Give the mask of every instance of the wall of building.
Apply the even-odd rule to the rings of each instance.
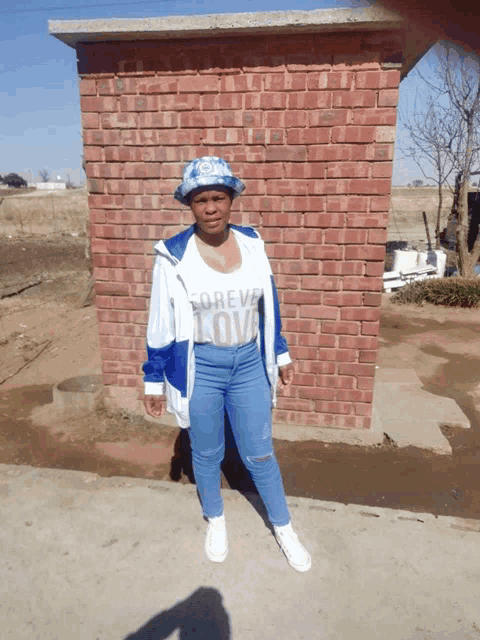
[[[284,328],[297,369],[294,387],[280,394],[274,420],[291,424],[364,429],[370,425],[387,221],[389,204],[399,76],[394,60],[402,49],[397,32],[342,32],[324,35],[270,36],[163,42],[80,44],[78,50],[86,170],[89,180],[92,241],[96,297],[105,384],[110,403],[138,409],[142,392],[141,365],[145,358],[145,335],[154,241],[171,236],[191,223],[191,212],[173,199],[173,192],[180,181],[182,165],[196,156],[213,155],[223,156],[246,185],[246,193],[235,201],[232,222],[257,227],[265,240],[278,285]]]

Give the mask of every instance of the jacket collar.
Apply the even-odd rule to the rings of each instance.
[[[175,262],[180,262],[183,258],[189,241],[195,233],[196,227],[196,223],[187,228],[187,229],[164,241],[158,242],[154,247],[163,254],[162,248],[166,248],[168,255],[176,259]],[[259,237],[258,233],[252,228],[238,225],[229,224],[229,227],[234,231],[253,239],[258,239]]]

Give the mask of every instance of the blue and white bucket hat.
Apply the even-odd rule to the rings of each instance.
[[[229,164],[224,159],[213,156],[206,156],[192,160],[183,168],[183,181],[175,191],[174,198],[178,200],[183,204],[188,205],[189,201],[188,196],[193,190],[198,188],[218,185],[222,185],[231,189],[235,197],[244,191],[245,185],[237,178],[233,174]]]

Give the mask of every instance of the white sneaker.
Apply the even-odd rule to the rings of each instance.
[[[290,565],[296,570],[300,572],[307,572],[311,567],[311,557],[303,545],[299,541],[297,535],[293,530],[291,523],[283,526],[274,526],[275,537],[280,547],[284,553]]]
[[[205,552],[210,561],[220,563],[226,559],[228,552],[228,545],[226,528],[225,515],[223,514],[218,517],[208,518],[208,526],[205,541]]]

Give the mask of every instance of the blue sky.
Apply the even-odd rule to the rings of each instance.
[[[225,13],[225,3],[217,0],[206,3],[189,0],[178,2],[170,0],[146,0],[141,3],[120,0],[116,2],[86,0],[79,5],[70,0],[20,0],[0,10],[0,173],[17,172],[34,181],[38,180],[38,170],[45,168],[64,179],[68,174],[76,185],[85,179],[81,167],[81,127],[75,51],[48,34],[48,20],[111,18],[218,13]],[[241,10],[245,12],[274,10],[336,8],[368,5],[367,0],[298,0],[294,3],[286,0],[243,0]],[[394,184],[406,184],[415,178],[422,177],[411,161],[402,161],[397,152],[394,170]],[[414,78],[407,77],[402,83],[400,93],[401,105],[404,109],[414,93],[417,84]]]

